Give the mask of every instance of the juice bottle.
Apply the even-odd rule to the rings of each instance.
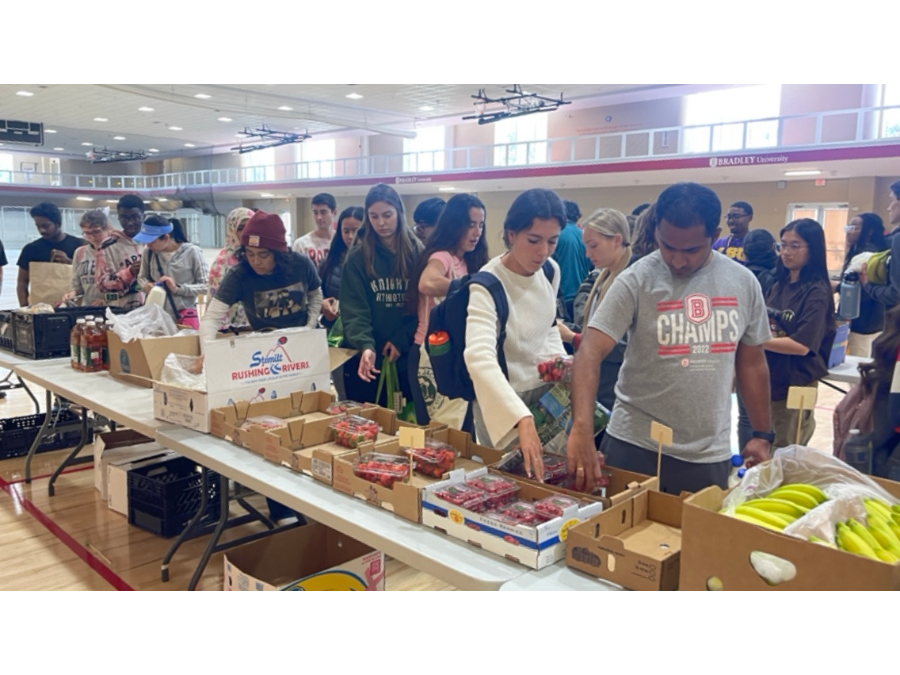
[[[82,339],[82,361],[84,372],[97,372],[102,370],[103,360],[103,346],[104,338],[103,331],[99,329],[94,321],[88,321]]]
[[[103,339],[102,364],[102,370],[109,370],[109,357],[110,359],[108,340],[108,333],[111,325],[102,319],[97,319],[98,328],[102,331]]]
[[[81,370],[81,356],[80,352],[81,346],[81,337],[86,326],[86,320],[80,317],[70,333],[70,351],[71,367],[76,370]]]

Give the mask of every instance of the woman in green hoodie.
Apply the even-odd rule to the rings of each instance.
[[[364,220],[359,244],[347,253],[341,280],[340,303],[345,343],[360,352],[359,356],[349,362],[344,369],[346,395],[351,400],[376,403],[377,379],[384,358],[397,364],[400,385],[405,397],[412,400],[407,374],[407,355],[412,345],[418,322],[417,316],[407,311],[407,290],[421,251],[421,245],[406,224],[403,204],[397,192],[388,185],[378,184],[370,190],[365,201]]]

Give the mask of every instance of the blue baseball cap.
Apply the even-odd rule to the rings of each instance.
[[[139,233],[132,239],[137,242],[147,244],[155,240],[164,235],[171,233],[173,229],[173,226],[170,222],[165,225],[156,225],[146,222],[144,222]]]

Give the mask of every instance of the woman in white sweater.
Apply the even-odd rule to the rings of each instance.
[[[527,474],[543,477],[542,448],[529,406],[535,403],[552,385],[542,383],[537,370],[538,357],[565,353],[556,325],[556,301],[560,276],[558,265],[550,258],[566,220],[564,204],[553,191],[533,188],[519,195],[513,203],[504,222],[504,238],[508,251],[488,262],[481,270],[496,275],[506,292],[509,309],[504,350],[509,379],[504,376],[498,359],[497,346],[499,331],[497,310],[489,291],[478,285],[471,285],[464,357],[476,394],[474,409],[476,433],[479,443],[503,449],[518,445],[522,450]]]

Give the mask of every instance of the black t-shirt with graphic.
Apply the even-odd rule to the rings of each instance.
[[[285,270],[279,267],[270,275],[258,275],[242,263],[232,268],[225,277],[216,294],[217,299],[230,306],[241,302],[253,329],[301,327],[308,324],[308,293],[321,287],[320,280],[313,264],[306,255],[290,252],[290,265]]]
[[[810,352],[803,356],[781,354],[770,351],[766,352],[770,375],[772,401],[786,400],[789,386],[808,386],[823,378],[828,372],[827,366],[836,333],[833,299],[829,285],[823,281],[797,283],[776,282],[766,294],[766,305],[771,309],[782,310],[779,321],[771,320],[773,337],[789,337],[808,348]]]
[[[43,238],[38,239],[29,243],[22,249],[17,262],[17,266],[27,271],[31,262],[51,262],[51,255],[53,250],[61,250],[71,259],[73,259],[75,250],[88,243],[81,239],[68,234],[67,233],[61,242],[50,242]]]

